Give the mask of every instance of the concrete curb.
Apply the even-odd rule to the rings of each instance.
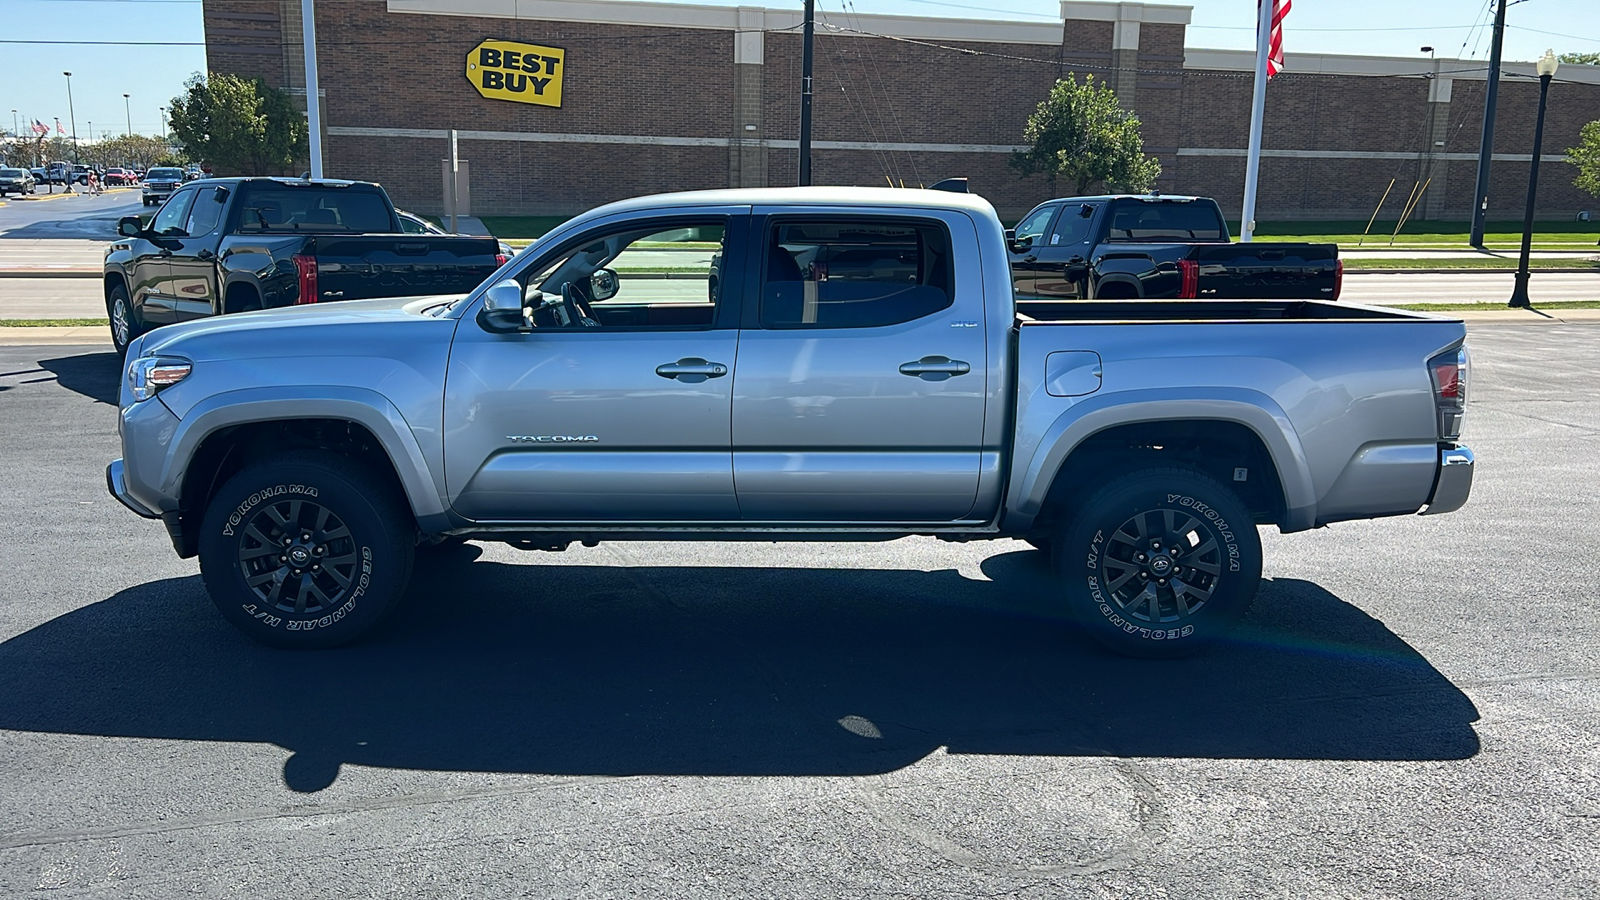
[[[30,279],[45,278],[99,278],[102,274],[100,269],[91,269],[40,268],[42,269],[12,269],[0,270],[0,278],[26,278]]]

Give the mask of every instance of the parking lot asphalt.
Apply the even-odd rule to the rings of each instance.
[[[1456,515],[1346,523],[1294,536],[1265,531],[1267,581],[1238,641],[1200,659],[1149,663],[1107,656],[1074,634],[1053,612],[1046,562],[1022,543],[749,544],[633,543],[545,554],[476,543],[420,564],[407,604],[374,640],[345,650],[299,654],[257,647],[225,625],[205,597],[193,562],[175,559],[159,524],[138,519],[105,495],[103,467],[115,454],[115,358],[102,347],[0,347],[0,573],[0,897],[504,897],[1595,897],[1600,891],[1600,597],[1594,590],[1600,459],[1600,326],[1477,329],[1467,439],[1480,458],[1472,503]]]

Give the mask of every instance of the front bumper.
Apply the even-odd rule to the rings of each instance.
[[[1439,451],[1439,465],[1434,487],[1426,508],[1419,514],[1426,515],[1442,514],[1459,510],[1468,500],[1473,480],[1475,457],[1471,450],[1463,445],[1453,444],[1442,446]]]
[[[120,458],[112,461],[108,466],[106,472],[107,487],[112,496],[129,509],[141,517],[154,519],[161,517],[159,513],[148,508],[131,495],[128,489],[124,461]]]

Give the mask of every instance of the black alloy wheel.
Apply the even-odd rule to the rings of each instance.
[[[403,595],[411,570],[416,526],[407,507],[391,485],[358,462],[328,451],[305,450],[285,453],[243,469],[218,490],[207,507],[199,542],[201,571],[211,598],[224,617],[252,638],[274,646],[303,649],[331,647],[357,640],[379,625]]]
[[[1222,484],[1200,472],[1175,468],[1142,470],[1116,479],[1085,502],[1060,533],[1053,557],[1072,614],[1093,638],[1119,653],[1147,657],[1186,656],[1227,636],[1249,608],[1259,586],[1262,554],[1257,529],[1242,501]]]

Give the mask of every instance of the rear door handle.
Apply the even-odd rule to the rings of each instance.
[[[729,371],[725,364],[708,361],[704,359],[691,357],[681,359],[674,363],[663,364],[656,367],[655,372],[659,376],[678,380],[685,383],[701,383],[710,378],[723,377]]]
[[[917,361],[905,363],[899,366],[899,373],[920,378],[930,381],[942,381],[954,376],[968,374],[971,370],[970,364],[964,361],[950,359],[943,356],[926,356]]]

